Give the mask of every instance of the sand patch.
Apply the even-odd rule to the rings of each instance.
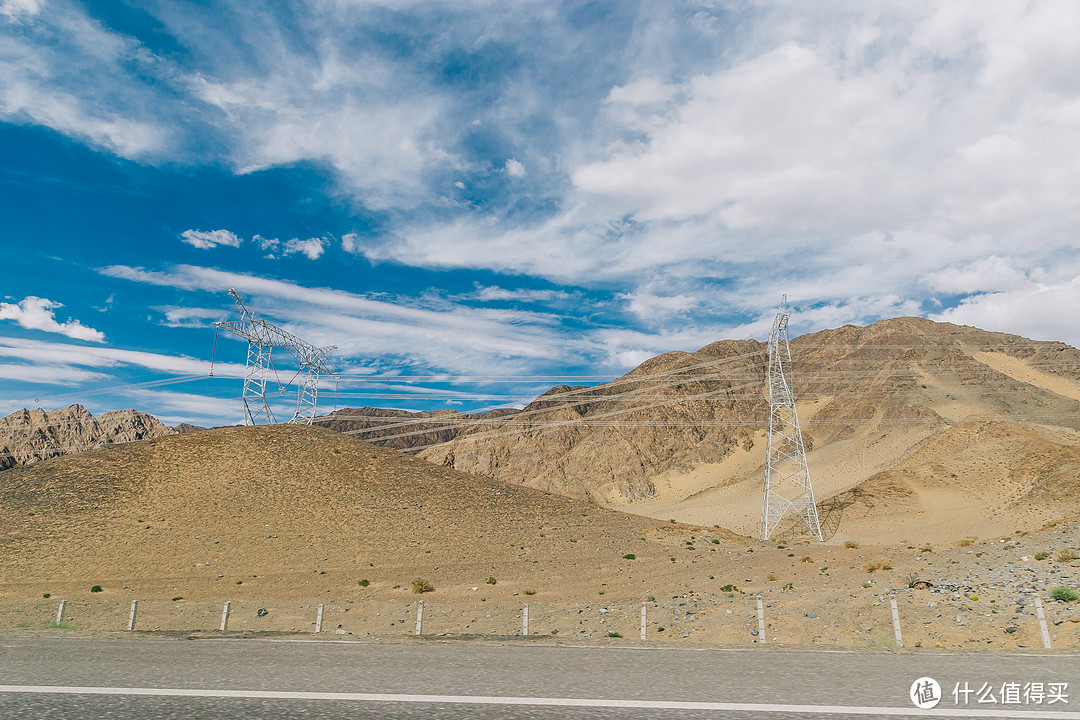
[[[1022,360],[1003,353],[995,352],[983,352],[973,351],[969,353],[972,358],[1018,381],[1044,389],[1061,396],[1080,401],[1080,382],[1038,370]]]

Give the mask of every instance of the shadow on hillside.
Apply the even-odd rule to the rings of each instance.
[[[818,513],[823,539],[827,541],[837,534],[845,509],[860,501],[869,508],[873,505],[870,494],[857,487],[845,492],[824,500],[818,504]]]

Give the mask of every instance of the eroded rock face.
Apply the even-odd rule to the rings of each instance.
[[[171,435],[176,432],[152,416],[132,409],[108,412],[96,417],[80,405],[74,404],[66,408],[52,411],[21,409],[0,420],[0,469],[29,464],[42,459],[96,448],[107,444],[120,443]]]

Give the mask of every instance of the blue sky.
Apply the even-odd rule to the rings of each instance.
[[[215,338],[211,322],[232,316],[228,289],[235,286],[263,316],[317,345],[338,345],[338,405],[472,410],[525,401],[558,381],[589,383],[617,376],[652,355],[726,338],[765,337],[781,292],[790,295],[794,333],[911,314],[1078,344],[1080,334],[1069,310],[1080,300],[1080,42],[1080,6],[1071,2],[824,2],[717,0],[646,2],[157,2],[80,3],[63,0],[0,0],[0,260],[6,270],[0,296],[0,412],[81,402],[95,412],[136,406],[169,422],[236,423],[245,346],[233,338],[218,341],[216,378],[205,378]],[[288,384],[292,366],[282,357],[281,382]],[[322,408],[333,409],[333,391],[321,395]]]

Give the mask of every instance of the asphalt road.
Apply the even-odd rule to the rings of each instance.
[[[87,637],[0,637],[0,718],[572,718],[724,719],[891,717],[1080,718],[1080,654],[946,654],[940,651],[856,652],[769,648],[723,649],[442,641],[372,642],[282,639],[187,639],[155,636]],[[1006,683],[1043,683],[1044,694],[1054,684],[1067,683],[1067,702],[1034,702],[1038,695],[1007,704],[999,702]],[[908,695],[913,681],[926,675],[939,681],[943,698],[934,710],[917,710]],[[998,703],[978,702],[978,691],[990,688]],[[966,705],[953,696],[953,689],[971,688]]]

